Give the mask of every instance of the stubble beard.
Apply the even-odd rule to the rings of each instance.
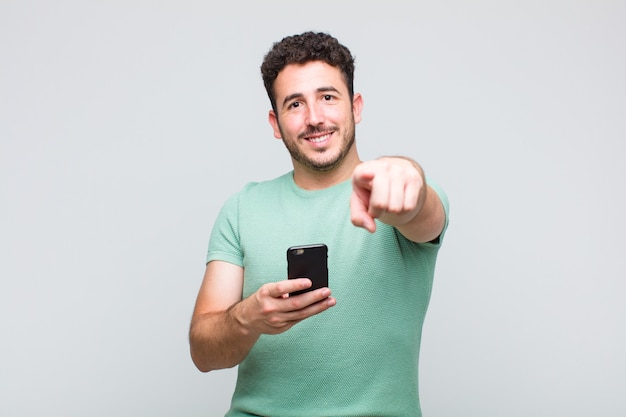
[[[286,140],[282,139],[284,144],[293,159],[305,167],[313,171],[322,173],[332,171],[341,164],[352,147],[355,141],[355,127],[353,121],[343,135],[339,152],[335,157],[330,156],[331,159],[316,159],[308,157],[297,145],[296,141]],[[300,137],[332,131],[337,131],[333,126],[329,129],[322,129],[315,127],[310,127],[305,134],[301,134]],[[330,151],[326,149],[320,149],[317,155],[323,155]],[[285,137],[281,129],[282,136]]]

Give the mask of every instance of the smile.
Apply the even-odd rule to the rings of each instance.
[[[332,134],[332,132],[322,136],[316,137],[312,137],[306,138],[308,141],[315,144],[324,142],[328,140]]]

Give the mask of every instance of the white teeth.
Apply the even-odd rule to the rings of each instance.
[[[313,138],[309,139],[310,142],[315,143],[319,143],[324,141],[327,140],[330,135],[331,134],[328,134],[317,138]]]

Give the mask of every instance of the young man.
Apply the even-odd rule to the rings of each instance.
[[[307,32],[278,41],[265,57],[261,70],[272,108],[268,115],[275,137],[283,141],[291,156],[294,171],[270,181],[249,184],[225,203],[216,221],[210,239],[206,271],[195,306],[190,331],[191,356],[198,369],[206,371],[239,365],[237,384],[228,416],[420,416],[417,373],[421,330],[430,295],[437,253],[447,224],[447,199],[441,190],[426,180],[419,164],[405,157],[385,157],[363,163],[359,158],[355,142],[355,124],[360,122],[363,98],[353,90],[354,61],[348,49],[328,34]],[[325,243],[328,247],[329,286],[293,296],[288,294],[312,286],[308,278],[287,280],[286,250],[293,245]]]

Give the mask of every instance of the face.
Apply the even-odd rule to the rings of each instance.
[[[348,89],[339,69],[320,61],[314,61],[302,65],[292,64],[285,67],[279,74],[274,84],[277,111],[270,111],[269,120],[273,128],[275,137],[283,141],[291,155],[295,168],[302,167],[319,172],[326,172],[338,167],[350,153],[356,154],[354,146],[355,124],[361,121],[362,98],[358,93],[350,100]]]

